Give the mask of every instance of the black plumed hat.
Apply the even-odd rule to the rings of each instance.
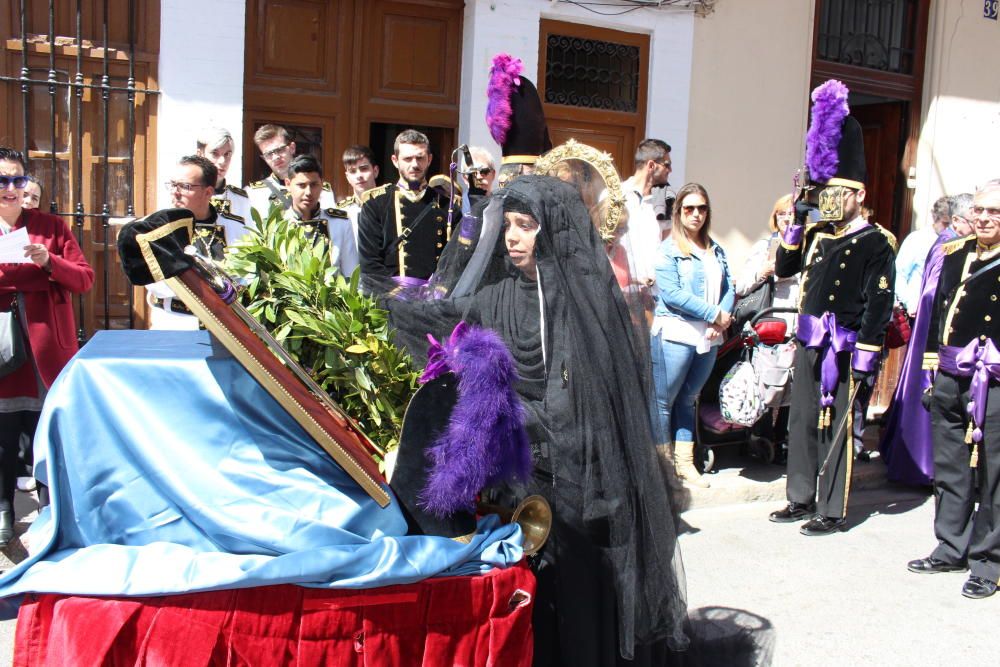
[[[863,189],[867,177],[862,127],[855,117],[851,116],[848,101],[849,89],[839,80],[828,80],[812,92],[811,122],[806,138],[806,163],[811,181],[818,185],[841,185],[856,189]]]
[[[541,99],[535,85],[520,73],[523,68],[522,61],[502,52],[493,58],[488,89],[487,123],[493,137],[501,147],[504,164],[514,162],[533,163],[536,158],[552,148]]]
[[[118,236],[118,250],[123,269],[130,282],[136,285],[145,285],[178,275],[192,266],[193,261],[183,250],[190,244],[193,232],[194,214],[188,209],[164,209],[129,223],[122,228]]]
[[[837,170],[827,185],[843,185],[856,189],[864,189],[867,178],[865,152],[863,140],[863,132],[860,124],[855,117],[849,115],[845,118],[842,128],[842,134],[837,150],[839,160]]]

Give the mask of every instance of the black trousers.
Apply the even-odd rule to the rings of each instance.
[[[979,491],[977,495],[973,470],[970,466],[970,447],[965,441],[968,420],[965,407],[969,399],[970,378],[958,378],[939,371],[934,381],[931,408],[935,473],[934,486],[936,509],[934,528],[939,543],[931,556],[952,564],[968,560],[971,574],[996,582],[1000,579],[1000,386],[991,382],[988,393],[983,440],[979,443],[978,462]]]
[[[831,409],[831,426],[822,429],[818,427],[820,408],[820,372],[822,356],[816,351],[808,349],[799,344],[796,352],[789,426],[786,496],[790,502],[810,504],[815,501],[818,514],[835,519],[845,517],[853,462],[853,416],[847,406],[853,386],[850,371],[850,353],[838,353],[839,382]],[[848,421],[838,442],[833,441],[834,433],[846,412]],[[821,475],[820,470],[827,460],[826,469]]]
[[[40,414],[38,411],[19,411],[15,412],[0,412],[0,509],[11,509],[16,488],[16,477],[31,475],[31,455],[30,448],[26,451],[22,450],[21,438],[22,434],[28,435],[29,440],[33,440]]]

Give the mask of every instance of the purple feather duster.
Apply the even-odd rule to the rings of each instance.
[[[519,76],[523,68],[522,61],[505,53],[500,53],[493,57],[488,85],[488,97],[486,119],[491,135],[498,144],[503,145],[511,125],[512,109],[510,100],[513,90],[521,84]]]
[[[812,93],[811,98],[813,102],[810,125],[806,139],[806,163],[811,180],[821,183],[825,182],[835,175],[839,164],[838,147],[842,134],[842,124],[849,111],[848,101],[849,90],[841,81],[831,79],[816,88]]]
[[[524,409],[514,388],[517,374],[513,358],[499,336],[489,329],[468,326],[463,322],[458,325],[447,342],[440,344],[432,338],[428,367],[420,381],[425,382],[451,369],[458,377],[458,399],[447,426],[427,452],[431,464],[427,484],[420,496],[419,504],[430,513],[443,518],[457,511],[473,509],[476,496],[483,488],[502,481],[527,480],[532,468],[530,446],[524,424]]]

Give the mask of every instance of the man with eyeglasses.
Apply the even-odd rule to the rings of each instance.
[[[250,198],[251,204],[263,221],[270,215],[272,206],[277,206],[281,211],[286,209],[292,204],[284,182],[288,176],[288,167],[296,153],[296,145],[290,133],[286,128],[272,124],[267,124],[260,127],[254,134],[254,142],[272,173],[262,180],[250,183],[245,188]],[[335,199],[331,185],[324,181],[321,203],[322,207],[335,207]]]
[[[425,282],[436,269],[438,259],[450,236],[446,210],[440,204],[438,192],[428,186],[427,173],[432,159],[427,136],[416,130],[410,129],[402,132],[395,139],[392,160],[400,176],[398,181],[364,193],[358,228],[360,256],[362,271],[366,276],[389,279],[401,285],[413,285]]]
[[[349,278],[358,264],[358,256],[353,232],[348,215],[345,211],[335,208],[323,208],[319,203],[323,180],[322,167],[314,157],[308,154],[296,157],[289,166],[286,184],[293,204],[283,214],[285,219],[308,228],[311,236],[318,235],[326,238],[329,244],[331,264],[337,267],[342,275]]]
[[[479,191],[480,195],[489,196],[493,191],[496,174],[495,162],[493,157],[489,151],[482,147],[478,146],[469,146],[469,153],[473,160],[471,177],[472,179],[472,188]],[[468,183],[467,177],[463,176],[463,180]]]
[[[231,213],[217,211],[212,202],[219,173],[214,164],[206,158],[198,155],[190,155],[181,158],[175,167],[172,178],[164,184],[171,197],[172,207],[191,210],[194,218],[194,234],[192,243],[200,253],[217,261],[223,261],[225,248],[240,238],[248,231],[244,221]],[[197,319],[181,301],[175,298],[173,293],[164,283],[154,283],[147,286],[147,299],[150,305],[151,329],[187,330],[197,330],[199,326]]]
[[[627,256],[631,284],[625,288],[629,293],[637,295],[645,310],[650,321],[656,293],[655,269],[656,255],[661,241],[669,231],[669,222],[663,227],[658,217],[656,207],[656,190],[667,186],[672,167],[670,145],[660,139],[648,138],[639,143],[635,153],[633,175],[622,183],[628,214],[627,226],[619,241]]]
[[[808,537],[834,534],[845,526],[855,449],[855,426],[863,427],[864,411],[857,406],[874,385],[881,358],[882,345],[893,307],[895,241],[890,234],[861,215],[866,196],[866,166],[861,124],[849,114],[847,87],[832,79],[813,92],[812,122],[807,136],[806,165],[810,181],[795,203],[795,220],[786,229],[776,255],[775,274],[779,279],[801,274],[792,396],[790,407],[786,493],[788,506],[770,514],[770,521],[781,523],[805,521],[799,532]],[[815,214],[819,222],[810,224]]]
[[[352,195],[338,202],[336,208],[347,212],[351,223],[356,244],[357,242],[358,217],[361,209],[362,197],[366,191],[376,188],[380,169],[374,159],[374,154],[368,146],[360,145],[353,145],[344,151],[342,158],[346,178],[352,189]]]
[[[933,383],[925,399],[931,413],[934,447],[934,485],[936,504],[934,529],[938,544],[930,556],[908,562],[908,570],[917,573],[970,572],[960,592],[966,597],[978,599],[994,595],[1000,576],[1000,350],[1000,179],[988,183],[975,194],[971,219],[975,235],[946,242],[929,328],[925,368],[934,372]]]

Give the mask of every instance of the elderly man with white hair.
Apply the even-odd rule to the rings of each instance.
[[[943,245],[944,256],[929,328],[925,366],[935,371],[934,380],[924,402],[929,404],[933,431],[936,511],[934,529],[938,544],[930,556],[908,562],[908,569],[915,573],[970,572],[961,590],[964,596],[978,600],[995,594],[1000,576],[1000,350],[1000,178],[984,185],[975,195],[971,211],[974,236],[956,239]]]

